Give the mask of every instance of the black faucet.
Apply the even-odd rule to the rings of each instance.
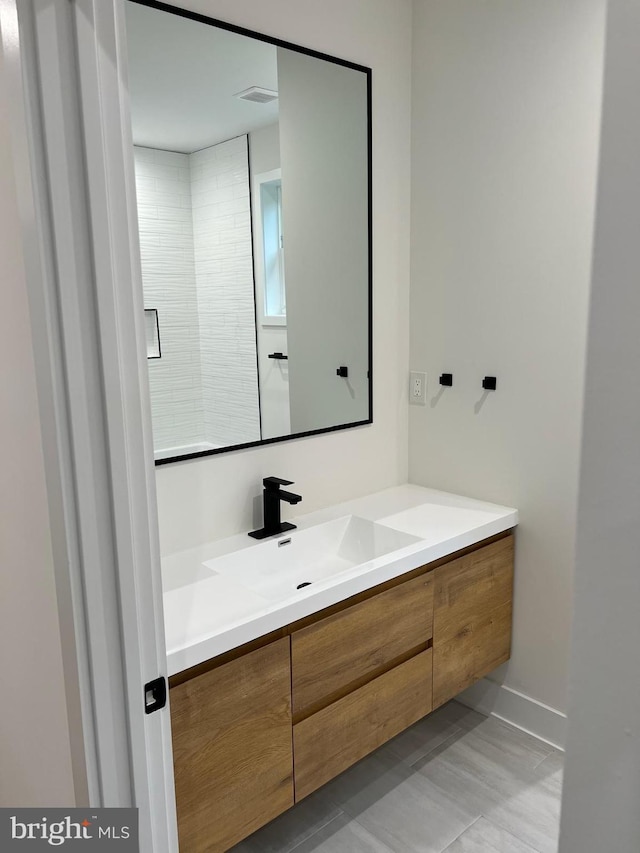
[[[290,504],[297,504],[302,500],[302,496],[280,489],[281,486],[291,485],[293,481],[289,481],[275,477],[268,477],[263,480],[264,489],[263,494],[263,517],[264,525],[262,529],[251,532],[247,535],[257,539],[262,539],[288,531],[296,528],[296,525],[281,521],[281,501],[285,501]]]

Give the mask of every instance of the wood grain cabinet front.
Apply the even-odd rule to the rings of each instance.
[[[509,659],[511,644],[514,544],[514,535],[509,535],[434,570],[433,693],[433,707],[438,707]]]
[[[295,782],[295,797],[298,802],[337,775],[430,712],[432,708],[432,652],[429,648],[294,726]]]
[[[180,850],[185,853],[222,853],[293,805],[293,769],[289,638],[287,637],[172,687],[170,694],[175,778]]]
[[[431,576],[425,574],[379,593],[368,599],[294,632],[292,636],[292,701],[295,722],[344,695],[411,656],[425,650],[432,636],[433,600],[433,584]]]

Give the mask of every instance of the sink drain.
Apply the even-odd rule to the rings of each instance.
[[[312,582],[303,582],[299,584],[298,584],[296,588],[297,589],[301,589],[310,585],[311,585]]]

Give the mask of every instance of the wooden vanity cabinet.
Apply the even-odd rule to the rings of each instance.
[[[400,577],[279,630],[274,634],[172,678],[170,692],[180,853],[222,853],[508,659],[510,653],[514,541],[510,532]]]
[[[292,670],[292,698],[294,722],[348,693],[407,658],[425,650],[432,636],[433,582],[430,575],[423,575],[386,590],[336,613],[293,632],[291,638]]]
[[[292,677],[295,796],[296,803],[432,710],[432,668],[431,649],[433,598],[433,582],[430,575],[423,574],[377,594],[368,599],[292,633]]]
[[[433,708],[438,707],[509,659],[511,646],[514,546],[514,535],[509,535],[435,569],[434,574],[433,689]]]
[[[432,651],[429,649],[414,656],[295,725],[293,729],[295,762],[295,798],[298,802],[362,758],[432,711]]]
[[[170,692],[175,781],[180,851],[186,853],[222,853],[293,805],[293,766],[291,724],[290,641],[286,637],[172,687]]]

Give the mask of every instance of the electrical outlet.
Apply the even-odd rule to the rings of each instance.
[[[409,399],[410,404],[415,405],[426,405],[426,373],[411,371],[410,374]]]

